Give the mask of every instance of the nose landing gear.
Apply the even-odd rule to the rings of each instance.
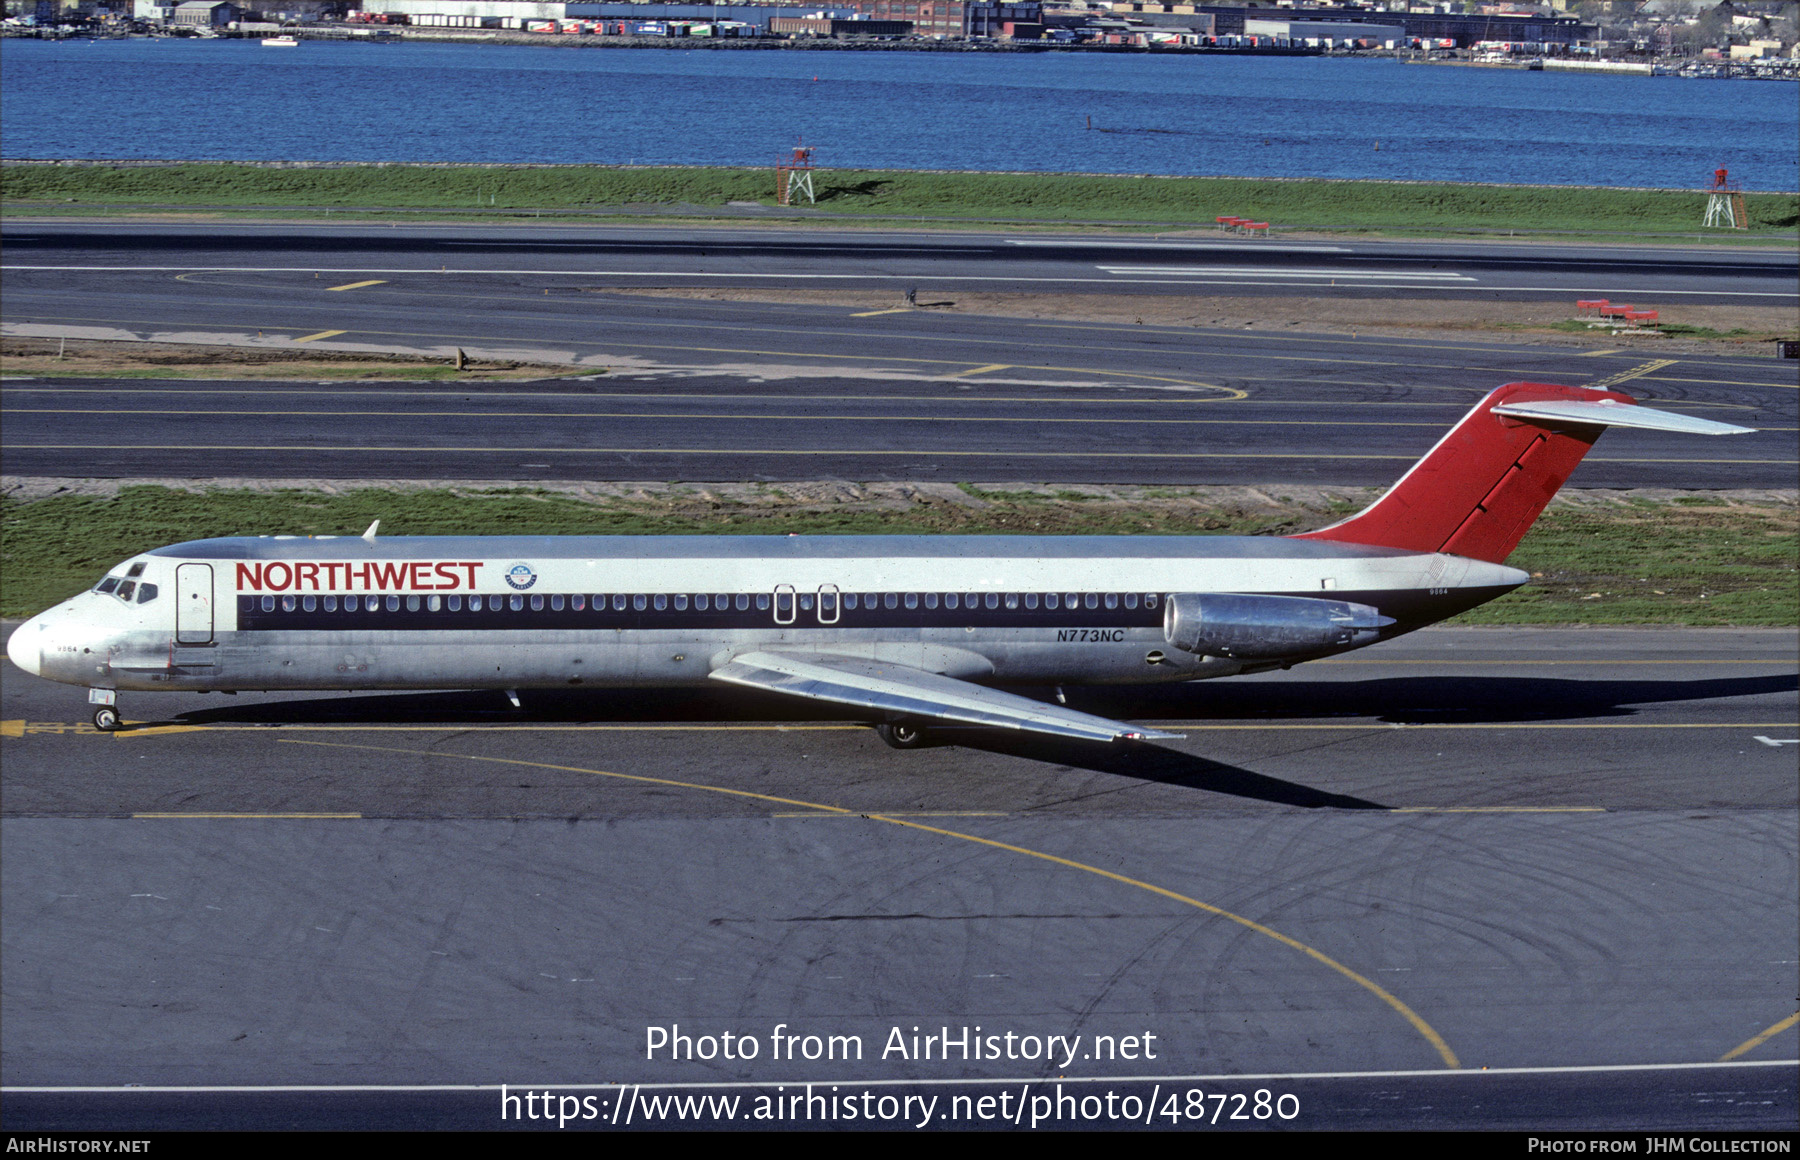
[[[120,727],[120,717],[116,706],[117,690],[90,688],[88,701],[94,705],[93,720],[94,727],[101,732],[114,732]]]

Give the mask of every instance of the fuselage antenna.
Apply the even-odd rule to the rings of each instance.
[[[380,519],[375,519],[368,528],[362,535],[363,540],[371,545],[375,545],[377,531],[380,524]]]

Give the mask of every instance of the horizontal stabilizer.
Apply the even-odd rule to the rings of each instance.
[[[1107,742],[1119,739],[1177,739],[1184,736],[1139,728],[907,666],[885,662],[818,653],[758,651],[742,654],[709,674],[713,679],[766,691],[857,707],[892,717],[914,717],[1033,732],[1076,739]]]
[[[1517,418],[1655,430],[1689,434],[1730,435],[1754,433],[1754,429],[1649,408],[1629,403],[1621,404],[1611,398],[1595,401],[1544,401],[1520,403],[1502,403],[1491,408],[1493,413]]]
[[[1383,496],[1365,510],[1326,528],[1298,534],[1293,538],[1344,542],[1460,556],[1502,564],[1607,426],[1692,434],[1744,434],[1750,429],[1642,407],[1623,393],[1567,385],[1520,382],[1501,386],[1481,401]]]

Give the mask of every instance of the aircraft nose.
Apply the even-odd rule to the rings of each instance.
[[[42,641],[44,625],[42,616],[29,619],[17,628],[8,639],[6,647],[7,657],[20,669],[35,676],[39,675],[42,667]]]

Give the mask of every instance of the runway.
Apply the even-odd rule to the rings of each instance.
[[[8,474],[119,477],[280,476],[329,479],[396,478],[787,480],[824,478],[903,481],[1379,485],[1395,480],[1473,405],[1481,390],[1436,388],[1415,370],[1394,388],[1265,383],[1243,395],[1099,383],[1071,388],[966,377],[932,382],[823,378],[752,384],[725,378],[557,381],[465,387],[405,384],[47,380],[6,382],[4,453]],[[1611,432],[1575,474],[1574,487],[1789,487],[1798,462],[1792,400],[1734,385],[1699,386],[1668,409],[1745,424],[1768,423],[1755,434],[1727,440],[1679,439],[1643,432]],[[1685,367],[1668,371],[1662,381],[1694,373]]]
[[[41,222],[16,218],[3,229],[9,279],[37,273],[127,275],[138,286],[154,284],[142,276],[206,270],[241,284],[271,284],[318,272],[379,279],[437,274],[490,279],[488,286],[548,286],[612,278],[636,285],[767,285],[894,288],[915,282],[928,289],[1041,291],[1048,292],[1293,294],[1297,291],[1391,297],[1397,289],[1429,296],[1496,296],[1524,300],[1581,296],[1660,296],[1683,301],[1787,304],[1800,292],[1800,270],[1791,251],[1772,249],[1554,245],[1506,242],[1241,239],[1230,236],[1022,235],[946,232],[641,226],[419,225],[307,222],[279,223]]]
[[[1635,351],[976,317],[910,310],[640,297],[630,289],[663,285],[876,287],[923,289],[918,301],[966,289],[1431,297],[1476,292],[1510,298],[1671,288],[1697,301],[1792,302],[1800,293],[1792,255],[1430,243],[1279,245],[1231,241],[551,227],[162,226],[8,223],[4,319],[8,333],[421,353],[563,362],[607,373],[591,382],[457,392],[443,387],[71,382],[7,384],[5,454],[11,474],[58,474],[72,457],[95,476],[268,474],[329,478],[941,478],[976,481],[1387,483],[1483,392],[1509,380],[1618,384],[1677,409],[1768,429],[1726,448],[1616,433],[1575,479],[1576,486],[1785,486],[1795,471],[1795,394],[1788,369],[1770,360],[1706,356],[1649,359]],[[1229,274],[1196,276],[1195,253]]]
[[[955,315],[927,308],[943,286],[999,286],[1026,277],[1036,289],[1220,293],[1167,278],[1196,246],[1243,271],[1283,269],[1255,285],[1289,296],[1303,274],[1311,294],[1432,296],[1460,277],[1492,294],[1531,294],[1484,278],[1501,269],[1577,278],[1673,279],[1709,300],[1788,302],[1800,297],[1792,254],[1583,250],[1488,244],[1363,243],[1256,250],[1253,243],[607,228],[142,226],[13,223],[6,227],[6,333],[233,345],[279,350],[395,351],[546,362],[600,372],[585,381],[510,385],[9,381],[4,388],[8,473],[106,476],[278,475],[310,478],[941,479],[964,481],[1382,484],[1392,481],[1483,393],[1510,380],[1618,386],[1669,408],[1759,428],[1759,434],[1720,443],[1614,432],[1574,477],[1574,486],[1782,487],[1800,466],[1792,370],[1777,360],[1704,354],[1651,357],[1637,350]],[[916,310],[645,297],[630,289],[695,279],[717,287],[800,284],[897,287],[928,276]],[[1157,279],[1087,278],[1099,262],[1165,262]],[[1374,262],[1409,272],[1407,286],[1365,277]]]
[[[94,735],[74,692],[4,671],[4,1076],[9,1126],[195,1122],[388,1123],[497,1124],[498,1092],[418,1091],[419,1085],[859,1083],[993,1095],[1001,1082],[1094,1081],[1146,1100],[1153,1085],[1299,1094],[1298,1127],[1355,1126],[1788,1127],[1797,1113],[1794,1068],[1496,1075],[1478,1098],[1413,1073],[1794,1059],[1796,640],[1791,630],[1447,630],[1278,674],[1157,690],[1083,690],[1071,705],[1183,729],[1187,742],[1117,752],[960,733],[945,747],[898,754],[861,726],[731,694],[529,694],[520,713],[495,694],[126,697],[129,732]],[[873,1049],[913,1025],[1005,1033],[1158,1037],[1151,1061],[898,1060]],[[859,1036],[863,1060],[648,1060],[646,1027],[678,1023],[687,1034]],[[291,1093],[131,1094],[123,1085],[303,1085]],[[347,1083],[407,1085],[382,1097],[319,1089]],[[106,1090],[58,1095],[17,1090],[71,1085]]]

